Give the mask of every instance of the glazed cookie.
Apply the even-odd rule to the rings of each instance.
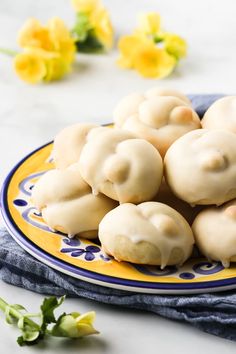
[[[191,102],[187,96],[180,92],[176,90],[172,89],[162,88],[158,87],[154,87],[154,88],[148,90],[145,95],[148,98],[150,98],[158,96],[170,96],[179,98],[181,100],[190,106],[191,106]]]
[[[160,202],[166,204],[174,209],[182,215],[187,221],[190,225],[192,224],[196,216],[204,207],[199,205],[194,207],[193,207],[184,201],[180,199],[176,196],[174,194],[163,178],[160,188],[155,198],[154,199],[155,201]]]
[[[202,120],[202,127],[210,130],[214,129],[227,130],[236,133],[236,96],[227,96],[229,97],[224,97],[218,100],[211,105],[204,115],[203,119]]]
[[[203,205],[213,204],[220,205],[236,197],[236,142],[235,135],[231,132],[215,130],[209,131],[204,129],[200,129],[188,133],[176,141],[169,149],[165,157],[164,163],[165,169],[165,177],[168,184],[172,190],[178,197],[192,205],[198,204]]]
[[[160,185],[163,173],[163,167],[162,160],[159,153],[151,144],[144,140],[135,138],[133,134],[119,129],[103,128],[104,130],[94,138],[90,138],[90,134],[81,153],[79,163],[81,176],[92,188],[94,194],[102,193],[113,199],[122,203],[129,202],[138,203],[144,201],[151,200],[156,194]]]
[[[214,207],[208,208],[198,214],[192,226],[198,248],[202,253],[205,256],[210,260],[221,261],[224,267],[229,267],[230,262],[236,262],[236,199],[220,207]]]
[[[60,231],[67,234],[71,237],[78,234],[83,237],[90,238],[96,238],[99,223],[105,214],[117,206],[117,203],[103,195],[96,196],[92,194],[91,188],[84,182],[79,173],[77,165],[73,165],[69,168],[64,170],[52,170],[43,175],[35,185],[32,194],[32,199],[33,203],[38,210],[42,212],[42,216],[47,225],[54,230]]]
[[[78,161],[82,148],[86,141],[87,135],[92,129],[98,127],[97,125],[85,123],[77,123],[79,124],[72,125],[65,128],[57,135],[54,141],[53,150],[53,156],[56,168],[63,169]]]
[[[110,212],[104,217],[99,226],[99,238],[101,242],[103,250],[108,254],[113,256],[117,261],[126,261],[139,264],[160,265],[162,270],[166,265],[181,265],[188,259],[191,254],[194,242],[192,231],[186,220],[176,211],[170,207],[164,204],[156,202],[147,202],[137,205],[129,203],[122,204]]]
[[[123,99],[115,108],[114,115],[115,126],[119,127],[125,130],[131,131],[139,137],[147,140],[164,156],[167,150],[174,141],[183,135],[192,130],[200,128],[201,126],[199,118],[197,114],[191,107],[187,98],[186,97],[171,90],[162,90],[152,89],[144,95],[137,94],[133,94]],[[176,96],[168,96],[171,93]]]

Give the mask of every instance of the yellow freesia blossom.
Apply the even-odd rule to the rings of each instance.
[[[14,67],[17,74],[21,79],[29,83],[34,84],[40,82],[45,76],[47,71],[46,66],[45,60],[40,56],[32,51],[32,52],[17,54],[14,59]]]
[[[167,51],[170,54],[176,57],[177,60],[181,58],[186,56],[187,52],[187,44],[185,40],[179,36],[171,33],[164,33],[163,37],[164,41],[164,47]]]
[[[96,11],[90,16],[91,26],[93,29],[95,36],[100,43],[106,48],[109,49],[112,47],[113,41],[113,29],[109,14],[105,8],[101,8]]]
[[[76,50],[74,41],[69,31],[62,20],[58,18],[53,18],[49,21],[47,26],[42,26],[38,20],[34,19],[28,20],[19,33],[18,40],[19,45],[24,49],[23,53],[16,57],[15,62],[15,69],[18,75],[24,80],[28,82],[35,83],[42,80],[47,81],[55,80],[59,79],[71,70],[71,65],[75,59],[75,54]],[[29,67],[27,70],[27,64],[28,63]]]
[[[59,18],[56,18],[56,17],[51,19],[48,23],[48,27],[50,39],[53,45],[54,50],[60,53],[64,60],[69,64],[74,61],[75,58],[75,54],[76,50],[74,41],[70,34],[69,30],[68,30],[63,21]]]
[[[52,334],[55,336],[75,338],[79,338],[93,334],[98,334],[99,332],[93,327],[93,323],[95,318],[95,313],[96,312],[92,311],[81,315],[80,313],[75,312],[70,314],[66,314],[59,319],[59,323],[54,326],[52,330]]]
[[[42,26],[40,22],[36,19],[32,18],[26,21],[26,22],[19,32],[17,40],[20,47],[24,48],[25,47],[34,47],[41,48],[47,50],[51,50],[52,48],[52,44],[49,35],[49,30],[45,27]]]
[[[138,49],[144,45],[144,43],[153,43],[145,37],[135,34],[133,35],[129,35],[121,37],[118,43],[118,48],[120,52],[120,56],[117,62],[118,65],[123,68],[133,68],[134,64],[134,59],[137,55]]]
[[[72,32],[76,41],[79,50],[90,52],[99,50],[104,49],[111,49],[113,42],[113,29],[110,17],[108,12],[100,0],[72,0],[72,4],[74,8],[77,13],[76,22]]]
[[[141,14],[138,18],[138,24],[137,31],[142,33],[146,35],[157,35],[160,30],[160,25],[161,21],[160,16],[158,13],[152,12],[148,12],[150,13]]]
[[[138,52],[134,60],[134,67],[142,76],[152,78],[163,78],[169,75],[173,70],[177,61],[163,49],[156,47],[154,43],[148,43],[139,48]]]
[[[77,12],[90,13],[94,11],[96,11],[101,7],[101,3],[100,0],[72,0],[72,5],[75,11]]]
[[[121,37],[118,43],[118,47],[120,54],[117,62],[120,67],[134,69],[144,77],[163,78],[169,75],[177,64],[178,60],[186,55],[186,43],[183,38],[171,33],[164,32],[160,27],[161,21],[159,13],[149,12],[140,16],[138,20],[138,25],[132,34]]]

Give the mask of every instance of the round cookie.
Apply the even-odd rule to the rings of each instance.
[[[160,188],[155,198],[154,199],[155,201],[160,202],[166,204],[174,209],[182,215],[190,225],[192,224],[194,220],[197,215],[204,207],[199,205],[193,207],[184,201],[180,199],[173,193],[168,185],[163,178]]]
[[[187,98],[186,97],[171,90],[160,90],[160,95],[157,94],[158,90],[154,89],[147,92],[146,95],[133,94],[123,99],[115,108],[114,115],[115,126],[133,132],[135,135],[148,141],[160,152],[161,156],[164,156],[166,152],[173,142],[180,137],[190,131],[201,127],[200,119],[195,111],[191,107]],[[171,94],[172,91],[177,96],[170,96],[164,94]]]
[[[135,138],[135,136],[129,132],[124,131],[120,129],[103,128],[103,131],[94,138],[90,138],[90,133],[81,153],[79,161],[80,171],[82,178],[91,186],[94,193],[102,193],[113,199],[123,203],[127,202],[138,203],[144,201],[151,200],[156,194],[159,188],[162,179],[163,171],[163,167],[162,160],[159,153],[151,144],[144,140]]]
[[[54,230],[60,231],[67,234],[71,237],[77,235],[88,238],[96,238],[99,223],[105,214],[117,206],[117,203],[113,200],[101,194],[97,196],[93,195],[90,187],[82,179],[78,170],[78,166],[73,165],[69,168],[64,170],[52,170],[44,174],[35,185],[32,192],[32,201],[36,208],[42,212],[42,216],[47,225]]]
[[[197,245],[202,254],[210,260],[220,261],[224,267],[229,267],[230,262],[236,262],[236,200],[233,200],[220,207],[211,207],[206,209],[199,213],[194,222],[192,227],[195,237]]]
[[[230,132],[236,133],[236,96],[227,96],[229,97],[224,97],[218,100],[211,105],[205,113],[202,122],[202,127],[211,130],[217,129],[222,130],[232,131]]]
[[[82,149],[86,141],[87,135],[92,129],[98,127],[97,125],[86,123],[78,123],[65,128],[55,137],[53,147],[53,156],[56,168],[62,169],[66,168],[74,163],[78,162],[79,157]]]
[[[119,206],[110,212],[104,217],[99,226],[99,238],[101,242],[103,250],[108,254],[113,256],[117,261],[126,261],[139,264],[160,265],[162,270],[166,265],[181,265],[188,259],[191,254],[194,242],[192,231],[186,220],[175,210],[164,204],[156,202],[147,202],[137,205],[126,203]]]
[[[236,197],[236,142],[235,135],[231,132],[215,130],[209,131],[205,129],[200,129],[188,133],[177,140],[169,149],[164,159],[165,173],[165,177],[168,184],[176,196],[192,205],[206,205],[213,204],[220,205]]]

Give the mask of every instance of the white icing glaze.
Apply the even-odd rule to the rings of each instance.
[[[84,144],[85,144],[86,140],[88,134],[92,129],[97,127],[97,125],[86,123],[79,123],[67,127],[62,130],[55,138],[53,148],[53,154],[55,165],[58,168],[63,169],[78,161],[80,154]]]
[[[141,139],[136,139],[134,135],[120,129],[116,129],[104,128],[104,131],[95,137],[88,136],[87,142],[81,153],[79,162],[81,177],[91,186],[94,191],[102,193],[113,199],[117,200],[121,203],[130,202],[138,203],[142,201],[151,200],[157,192],[161,182],[163,171],[162,160],[157,150],[149,143]]]
[[[202,122],[202,127],[211,130],[219,129],[222,130],[227,130],[236,133],[236,96],[228,96],[220,99],[213,103],[208,109],[205,113]]]
[[[150,98],[160,96],[167,96],[176,97],[178,98],[190,106],[191,106],[191,102],[187,96],[180,92],[176,90],[172,89],[163,88],[159,87],[155,87],[150,89],[145,93],[145,97]]]
[[[52,170],[43,175],[36,184],[32,192],[32,201],[37,208],[42,211],[42,216],[48,226],[52,229],[67,233],[70,238],[77,234],[84,235],[89,238],[96,238],[96,234],[94,231],[98,229],[98,224],[105,214],[117,206],[117,203],[103,195],[94,196],[91,191],[91,189],[81,177],[79,173],[77,163],[69,168],[64,170]]]
[[[114,118],[115,126],[134,133],[139,137],[147,140],[156,147],[162,156],[164,156],[167,150],[175,140],[190,131],[201,127],[199,118],[195,111],[193,110],[187,97],[173,90],[157,89],[155,88],[150,90],[145,95],[136,94],[130,95],[124,98],[117,106],[114,111]]]
[[[178,263],[181,264],[191,255],[194,240],[191,229],[185,219],[175,210],[164,204],[156,202],[147,202],[137,205],[129,203],[123,204],[109,212],[103,219],[99,226],[99,238],[103,247],[107,253],[116,257],[119,252],[119,248],[122,246],[120,238],[121,236],[132,242],[126,246],[131,248],[126,250],[129,254],[129,259],[121,255],[119,260],[127,260],[137,262],[132,245],[138,244],[144,242],[159,250],[160,254],[160,259],[148,259],[149,255],[144,254],[144,258],[139,258],[138,263],[154,264],[159,265],[163,268],[169,264],[174,264],[171,258],[172,252],[175,248],[181,250],[181,256]]]
[[[236,142],[235,135],[231,132],[216,130],[209,131],[204,129],[200,129],[188,133],[177,140],[169,149],[164,159],[165,175],[167,182],[172,190],[178,197],[192,205],[200,204],[201,205],[214,204],[219,205],[236,197]]]
[[[221,261],[224,267],[229,267],[231,261],[236,261],[236,200],[233,200],[220,207],[211,207],[204,210],[198,214],[192,226],[197,245],[204,256],[205,255],[209,260]]]

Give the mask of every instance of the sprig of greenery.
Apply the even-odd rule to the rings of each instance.
[[[20,346],[37,344],[41,340],[43,340],[46,335],[60,337],[78,338],[93,334],[98,334],[99,332],[94,329],[93,324],[95,317],[95,312],[89,312],[82,315],[78,312],[74,312],[69,314],[64,313],[56,319],[54,312],[63,302],[65,298],[65,296],[58,298],[52,296],[43,300],[39,313],[30,313],[21,305],[17,304],[11,305],[1,298],[0,299],[0,308],[5,314],[6,322],[9,324],[13,324],[17,325],[21,332],[21,336],[17,337],[17,342]],[[36,322],[31,318],[37,318]]]

